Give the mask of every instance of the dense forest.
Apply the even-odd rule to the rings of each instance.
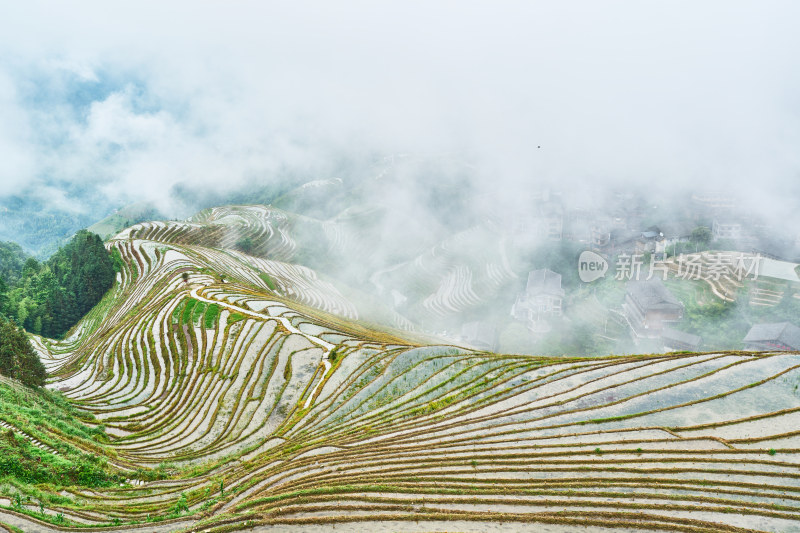
[[[87,312],[96,304],[113,284],[115,276],[114,265],[99,236],[88,231],[82,230],[45,262],[39,262],[35,258],[25,256],[19,247],[12,243],[0,243],[0,313],[31,332],[53,338],[62,336]]]

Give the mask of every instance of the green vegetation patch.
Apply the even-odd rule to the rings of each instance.
[[[228,324],[233,324],[242,320],[246,317],[240,313],[236,313],[234,312],[229,315],[227,320]]]
[[[212,304],[207,306],[203,320],[205,329],[214,329],[218,320],[219,315],[220,311],[220,307],[216,304]]]
[[[47,484],[64,486],[75,485],[90,487],[110,486],[124,480],[108,466],[105,447],[108,438],[102,426],[88,426],[93,420],[90,416],[73,408],[60,393],[41,389],[32,390],[0,382],[0,420],[13,427],[0,431],[0,477],[20,484]],[[80,444],[83,449],[93,449],[103,453],[88,454],[69,442]],[[34,445],[25,435],[35,439],[48,448],[42,449]]]
[[[192,299],[188,299],[184,305],[183,310],[181,316],[181,323],[189,323],[192,318],[192,313],[195,306],[198,302],[198,300]]]
[[[221,309],[218,304],[209,304],[192,298],[188,298],[175,308],[172,314],[172,322],[176,324],[194,324],[209,329],[215,329]]]
[[[277,289],[277,285],[273,279],[267,274],[263,272],[259,274],[259,276],[264,282],[272,291],[276,291]]]
[[[113,248],[111,252],[111,256],[114,269],[117,272],[122,272],[124,269],[124,262],[118,248]]]
[[[105,467],[105,460],[96,455],[68,456],[54,455],[40,449],[9,429],[0,435],[0,477],[9,477],[21,483],[29,484],[54,483],[60,485],[75,485],[92,487],[109,486],[122,480],[117,476],[109,475]]]
[[[191,320],[193,324],[199,324],[203,318],[205,313],[206,305],[204,302],[198,302],[193,306],[192,316]]]

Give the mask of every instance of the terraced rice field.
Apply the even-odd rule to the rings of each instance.
[[[701,252],[682,255],[676,258],[670,258],[667,262],[667,266],[670,272],[678,278],[689,279],[700,279],[706,283],[715,297],[722,301],[732,302],[736,300],[737,293],[743,286],[742,279],[749,275],[753,275],[752,270],[757,260],[755,256],[738,254],[731,252]]]
[[[335,288],[320,281],[313,272],[274,258],[259,259],[210,243],[183,243],[182,231],[204,231],[207,221],[138,225],[108,242],[125,264],[115,287],[64,342],[35,341],[52,377],[51,385],[104,423],[113,440],[113,462],[130,480],[120,487],[67,492],[74,503],[52,509],[74,525],[112,526],[127,531],[146,523],[148,529],[199,531],[325,531],[335,524],[337,531],[510,531],[640,530],[710,532],[753,531],[800,531],[800,354],[707,353],[587,359],[500,355],[447,346],[428,346],[402,332],[363,325]],[[26,528],[55,529],[13,514]],[[146,474],[160,471],[168,473],[157,481]],[[0,521],[10,522],[11,512],[1,511]],[[263,228],[266,239],[281,238]]]
[[[486,228],[477,227],[458,234],[418,256],[413,260],[373,274],[370,281],[380,290],[385,290],[389,287],[398,287],[402,296],[408,299],[409,316],[423,317],[423,322],[445,318],[476,307],[490,299],[501,288],[518,277],[511,267],[508,259],[506,238],[499,233]]]

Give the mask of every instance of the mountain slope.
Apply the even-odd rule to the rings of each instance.
[[[800,354],[675,354],[587,359],[499,355],[431,344],[408,333],[353,320],[359,309],[310,269],[233,250],[237,239],[225,233],[269,234],[277,249],[281,234],[243,217],[220,229],[220,213],[190,222],[138,224],[107,243],[124,264],[116,286],[62,343],[36,338],[36,346],[52,376],[50,385],[105,425],[113,453],[109,460],[128,481],[117,487],[70,489],[74,503],[55,504],[48,510],[76,523],[133,525],[167,518],[192,531],[228,531],[255,526],[369,522],[377,530],[379,521],[418,532],[443,520],[466,532],[478,524],[505,522],[681,531],[800,530],[800,434],[794,431],[800,411]]]

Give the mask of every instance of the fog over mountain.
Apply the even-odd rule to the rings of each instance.
[[[740,194],[773,216],[796,211],[800,168],[800,74],[796,22],[800,9],[796,2],[526,2],[244,2],[213,6],[184,2],[81,2],[62,5],[32,1],[6,10],[0,24],[0,194],[42,199],[44,209],[80,215],[143,200],[156,201],[168,212],[166,192],[179,183],[210,191],[275,179],[283,171],[309,178],[332,178],[342,160],[359,163],[392,154],[451,154],[473,167],[475,201],[502,205],[546,184],[576,191],[593,184],[636,184],[646,190],[721,188]]]
[[[139,206],[118,213],[118,228],[152,218],[184,218],[205,207],[233,203],[265,203],[320,221],[323,225],[294,224],[290,232],[301,251],[290,259],[366,292],[427,331],[456,339],[464,324],[477,320],[494,326],[505,350],[638,351],[607,328],[622,300],[621,283],[602,304],[608,317],[601,321],[593,300],[596,286],[577,286],[576,255],[581,248],[598,249],[613,264],[618,254],[643,249],[633,238],[653,229],[671,242],[685,240],[693,227],[733,222],[743,228],[733,240],[715,231],[715,248],[761,253],[795,262],[800,258],[800,65],[796,24],[800,10],[796,2],[557,2],[299,2],[251,2],[212,6],[184,2],[112,4],[86,1],[69,7],[31,2],[0,20],[0,240],[14,240],[43,259],[81,227],[88,227],[125,206]],[[519,348],[501,339],[514,337],[508,314],[531,269],[549,268],[564,276],[567,315],[561,341]],[[789,307],[772,317],[755,314],[751,307],[730,312],[730,336],[738,343],[752,324],[793,315]],[[711,348],[722,348],[700,324],[720,326],[717,317],[689,322]],[[595,344],[569,345],[587,316]],[[592,242],[595,227],[611,239]],[[541,228],[556,219],[555,235]],[[706,301],[684,296],[686,306]],[[598,348],[606,337],[617,343]]]
[[[0,530],[29,531],[465,531],[800,531],[797,485],[800,448],[800,1],[796,0],[520,0],[76,1],[6,0],[0,10]]]

